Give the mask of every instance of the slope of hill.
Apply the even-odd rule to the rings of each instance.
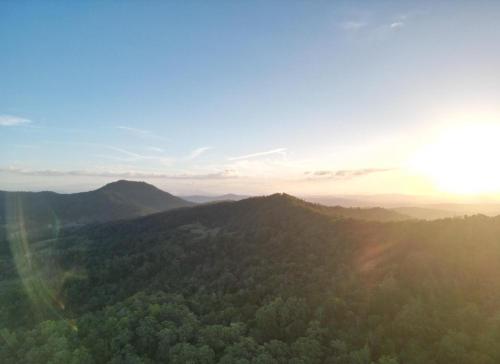
[[[122,180],[108,184],[97,190],[86,192],[70,194],[60,194],[52,192],[10,192],[0,191],[0,225],[14,222],[14,225],[19,225],[21,220],[24,227],[31,232],[47,232],[62,226],[69,226],[131,218],[168,210],[175,208],[191,206],[195,204],[172,195],[144,182],[135,182]]]
[[[354,207],[345,207],[337,206],[329,207],[318,205],[315,208],[320,212],[333,216],[362,220],[386,222],[389,221],[401,221],[410,219],[411,217],[399,211],[377,207],[366,208]]]
[[[209,203],[227,201],[237,201],[251,197],[251,196],[246,195],[230,194],[225,194],[223,195],[194,195],[182,196],[182,198],[188,201],[195,203]]]
[[[370,202],[363,201],[362,199],[351,198],[340,196],[316,196],[304,195],[306,196],[299,196],[306,201],[323,205],[328,206],[356,207],[368,207],[381,206]]]
[[[352,208],[337,206],[326,206],[314,203],[308,202],[290,195],[283,193],[277,193],[272,195],[255,197],[239,200],[237,204],[235,201],[213,201],[219,205],[224,206],[226,211],[238,210],[249,211],[265,206],[269,206],[269,208],[278,209],[280,214],[285,214],[291,206],[296,206],[336,219],[347,218],[374,221],[401,221],[409,219],[410,217],[389,209],[377,208]],[[232,216],[231,213],[228,215],[223,214],[225,221],[232,220],[237,214]],[[202,210],[198,209],[197,213]]]
[[[500,362],[498,345],[500,301],[500,218],[477,216],[428,222],[412,220],[384,222],[345,218],[325,208],[285,195],[278,195],[178,209],[132,220],[87,226],[69,231],[58,239],[34,244],[28,254],[21,248],[1,257],[0,304],[0,359],[1,363],[42,362],[112,363],[312,363],[371,364],[470,363],[491,364]]]
[[[413,218],[427,220],[432,220],[448,218],[459,217],[466,215],[466,214],[455,211],[444,210],[435,208],[423,207],[409,206],[407,207],[401,207],[393,208],[392,210],[404,215],[409,216]]]

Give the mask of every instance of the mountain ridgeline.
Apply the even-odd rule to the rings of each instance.
[[[251,197],[251,196],[246,195],[230,194],[226,194],[222,195],[192,195],[182,196],[183,199],[196,203],[210,203],[226,201],[237,201]]]
[[[57,236],[62,228],[81,226],[86,224],[97,223],[133,218],[178,208],[195,206],[197,203],[180,198],[144,182],[137,182],[121,180],[106,185],[93,191],[69,194],[61,194],[53,192],[12,192],[0,191],[0,241],[5,240],[8,232],[15,233],[23,231],[30,240],[39,240]],[[338,206],[332,207],[317,205],[315,208],[333,216],[339,216],[370,220],[384,221],[403,220],[409,217],[400,213],[386,209],[378,208],[346,208]],[[219,199],[197,199],[198,203],[221,203],[244,199],[246,196],[232,195],[222,195]]]
[[[51,192],[10,192],[0,191],[0,226],[10,224],[16,226],[21,218],[23,225],[33,237],[42,237],[52,234],[54,230],[61,227],[103,222],[122,219],[128,219],[181,207],[188,207],[194,204],[163,191],[147,183],[121,180],[106,185],[93,191],[69,194],[62,194]]]
[[[13,236],[8,250],[0,252],[0,362],[5,363],[230,363],[433,364],[464,363],[492,364],[500,362],[500,280],[500,218],[477,216],[429,221],[415,220],[390,210],[330,208],[308,203],[284,193],[238,201],[203,204],[131,219],[88,225],[62,231],[58,238],[24,244]]]

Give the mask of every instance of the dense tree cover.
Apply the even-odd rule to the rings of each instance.
[[[262,363],[417,364],[474,363],[491,364],[500,362],[500,240],[500,219],[481,216],[433,221],[415,221],[379,222],[340,218],[320,208],[285,195],[274,195],[269,197],[194,207],[150,216],[136,220],[95,225],[67,232],[56,239],[29,244],[25,249],[18,248],[21,238],[2,251],[0,318],[0,363]]]

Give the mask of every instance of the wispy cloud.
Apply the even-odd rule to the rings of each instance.
[[[160,153],[165,151],[164,150],[164,149],[158,147],[150,146],[145,148],[147,149],[147,150]]]
[[[70,176],[102,177],[121,178],[152,178],[178,180],[217,180],[238,178],[238,175],[233,171],[229,169],[209,173],[197,174],[195,173],[191,174],[189,173],[173,174],[158,172],[130,171],[98,170],[58,170],[48,169],[40,170],[26,169],[14,167],[10,167],[8,168],[0,168],[0,172],[31,176],[65,177]]]
[[[409,18],[409,14],[401,14],[397,16],[396,16],[393,21],[389,24],[389,28],[392,30],[397,30],[403,28],[406,24],[406,22]]]
[[[150,134],[151,132],[147,130],[136,128],[125,126],[118,126],[117,129],[119,129],[123,130],[137,134],[146,135]]]
[[[368,37],[380,40],[386,39],[391,33],[399,30],[406,26],[408,21],[411,17],[410,14],[399,14],[401,15],[394,16],[388,19],[375,21],[372,16],[369,21],[359,20],[350,20],[339,23],[339,28],[347,32],[357,32],[363,30],[363,34]]]
[[[24,118],[16,116],[11,115],[7,115],[3,114],[5,115],[0,115],[0,126],[17,126],[31,123],[31,120]]]
[[[208,146],[203,147],[197,148],[191,151],[188,156],[187,159],[191,160],[196,158],[200,156],[206,152],[212,149],[212,147]]]
[[[303,173],[307,176],[307,179],[325,179],[342,180],[346,180],[364,176],[376,173],[387,172],[395,170],[397,168],[362,168],[364,169],[344,170],[335,170],[337,171],[325,170],[311,171]]]
[[[284,156],[286,153],[287,149],[285,148],[278,148],[270,150],[261,152],[260,152],[244,155],[235,157],[231,157],[227,160],[233,161],[249,159],[261,157],[271,155],[278,154]]]
[[[396,21],[392,23],[389,26],[391,29],[396,30],[401,28],[406,24],[402,21]]]
[[[359,21],[347,21],[339,24],[340,28],[347,31],[356,31],[361,29],[367,26],[367,23]]]
[[[119,153],[121,155],[98,155],[99,157],[103,157],[109,159],[116,160],[124,162],[134,162],[147,160],[160,162],[163,164],[168,164],[172,163],[174,159],[170,157],[162,155],[147,155],[141,154],[120,148],[108,145],[103,147],[109,150]]]
[[[143,159],[147,158],[147,157],[121,148],[110,146],[106,146],[107,149],[118,152],[130,157],[134,160]]]
[[[143,138],[147,138],[160,140],[167,141],[168,139],[159,135],[148,130],[133,127],[125,126],[117,126],[116,128],[118,129]]]
[[[11,146],[16,148],[31,149],[37,149],[40,147],[36,145],[24,144],[10,144]]]

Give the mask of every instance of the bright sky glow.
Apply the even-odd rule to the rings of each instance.
[[[0,189],[75,191],[87,190],[120,178],[145,180],[174,193],[268,193],[282,191],[297,194],[365,194],[388,193],[425,194],[500,194],[500,173],[494,169],[499,152],[500,94],[500,2],[364,1],[139,2],[56,2],[0,2]]]
[[[456,127],[443,131],[441,135],[418,151],[413,161],[413,167],[424,175],[429,177],[432,181],[441,191],[462,194],[500,193],[500,170],[497,166],[500,153],[500,124],[488,124],[476,123]]]

